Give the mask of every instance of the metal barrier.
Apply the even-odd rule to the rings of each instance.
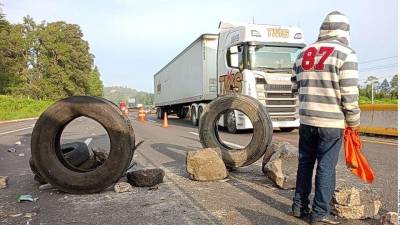
[[[360,105],[361,113],[361,121],[360,132],[366,133],[386,135],[394,136],[398,136],[398,104],[367,104],[365,105]]]

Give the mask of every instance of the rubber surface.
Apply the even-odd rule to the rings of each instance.
[[[204,148],[217,147],[221,149],[223,160],[228,167],[240,167],[250,165],[262,157],[271,141],[273,130],[271,120],[265,107],[257,100],[249,96],[233,94],[229,94],[215,99],[206,106],[200,119],[199,133],[200,141]],[[218,121],[220,115],[231,109],[239,110],[248,116],[253,125],[253,135],[252,139],[248,145],[242,149],[232,149],[221,142],[216,129],[216,124]]]
[[[116,105],[107,100],[98,97],[80,96],[74,96],[59,101],[50,106],[38,119],[33,130],[31,142],[32,160],[38,171],[43,177],[47,181],[55,187],[62,191],[70,193],[93,193],[101,191],[116,182],[121,176],[129,165],[131,161],[135,147],[135,140],[133,130],[128,118],[124,114]],[[110,143],[110,151],[108,159],[100,166],[93,170],[89,171],[85,171],[81,170],[65,160],[60,147],[60,137],[65,126],[74,119],[81,116],[85,116],[99,122],[105,129],[109,135]]]

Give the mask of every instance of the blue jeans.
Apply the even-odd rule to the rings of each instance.
[[[311,218],[313,220],[319,219],[329,214],[332,196],[335,190],[336,182],[336,165],[338,160],[338,156],[341,149],[343,137],[343,129],[337,128],[325,128],[317,127],[301,124],[299,131],[299,159],[295,195],[293,199],[293,210],[308,210],[310,201],[309,198],[312,188],[312,183],[313,171],[316,160],[317,162],[317,166],[315,180],[315,195],[312,207]]]

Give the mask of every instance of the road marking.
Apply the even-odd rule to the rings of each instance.
[[[29,126],[29,127],[22,128],[10,131],[0,133],[0,135],[4,135],[20,131],[29,129],[33,128],[33,126]]]
[[[94,138],[92,138],[87,138],[84,142],[88,147],[90,143],[93,139]]]
[[[239,145],[231,142],[225,141],[223,141],[224,143],[233,147],[238,148],[243,148],[246,146]],[[195,132],[187,132],[194,135],[199,136],[199,134]]]
[[[396,146],[399,144],[395,143],[387,142],[377,141],[362,139],[360,139],[364,142],[375,143],[379,144],[383,144]]]
[[[157,121],[149,119],[148,120],[148,121],[153,123],[157,123]]]

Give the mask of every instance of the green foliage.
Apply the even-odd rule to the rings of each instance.
[[[125,101],[127,103],[129,98],[135,98],[136,100],[136,104],[140,104],[149,105],[147,106],[153,105],[154,99],[154,94],[135,90],[130,88],[114,86],[115,87],[105,87],[104,90],[104,97],[117,104],[121,101]]]
[[[371,104],[372,94],[372,88],[371,86],[373,82],[374,88],[374,104],[397,104],[398,100],[398,86],[397,75],[394,75],[389,83],[387,79],[384,79],[380,85],[376,77],[372,76],[368,77],[366,82],[365,83],[367,84],[364,88],[360,87],[359,88],[360,99],[359,100],[360,104]]]
[[[20,98],[22,97],[16,97],[0,95],[0,121],[5,120],[9,120],[25,118],[36,117],[40,115],[45,109],[53,103],[53,101],[45,100],[47,101],[42,101],[38,100],[30,99],[26,97]]]
[[[94,57],[89,51],[89,45],[87,41],[83,40],[83,34],[79,26],[75,24],[69,24],[63,21],[48,23],[44,21],[38,25],[30,16],[24,16],[22,24],[10,24],[0,14],[0,94],[7,94],[24,96],[28,96],[35,99],[58,99],[74,95],[89,95],[102,96],[103,92],[103,86],[98,68],[94,64]]]

